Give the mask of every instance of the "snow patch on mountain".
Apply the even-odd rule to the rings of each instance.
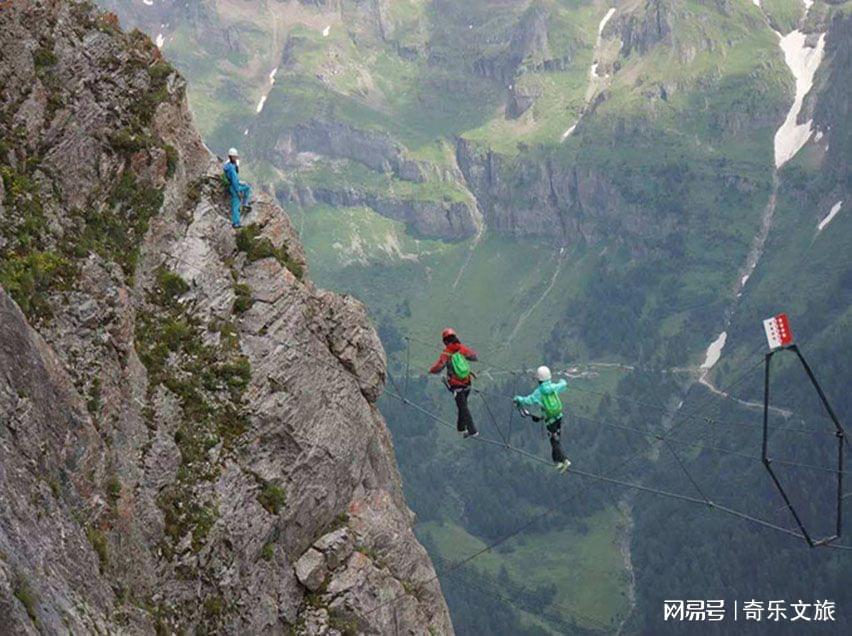
[[[279,67],[275,67],[269,74],[268,77],[270,85],[266,91],[261,97],[256,107],[256,111],[259,115],[261,113],[264,107],[270,91],[276,80],[276,76],[279,69]],[[246,135],[248,134],[248,130],[246,130]]]
[[[593,61],[590,67],[589,74],[589,84],[586,93],[586,102],[590,102],[597,91],[597,80],[607,78],[609,74],[599,75],[598,71],[599,64],[597,60],[602,42],[602,34],[607,24],[616,12],[616,7],[611,7],[599,22],[597,36],[593,54]],[[577,121],[560,136],[563,143],[573,132],[580,120]],[[582,119],[582,113],[579,118]]]
[[[820,34],[815,47],[808,46],[806,42],[807,35],[797,29],[780,38],[779,44],[784,54],[785,60],[795,79],[796,84],[794,101],[782,125],[776,133],[774,141],[776,168],[780,168],[802,148],[812,135],[812,119],[802,124],[797,123],[805,97],[811,89],[815,73],[824,55],[825,34]]]
[[[597,58],[599,53],[602,42],[602,34],[605,27],[616,11],[616,7],[611,7],[601,20],[598,27],[598,33],[595,45],[594,56],[594,60],[590,69],[590,76],[592,83],[596,78],[600,77],[597,72],[598,66]]]
[[[616,7],[611,7],[600,22],[598,29],[598,35],[601,36],[604,29],[609,20],[611,19],[616,11]]]
[[[843,204],[842,200],[836,203],[830,210],[827,216],[820,221],[817,228],[818,232],[821,232],[833,219],[837,215],[841,209]]]
[[[727,337],[727,332],[723,331],[709,346],[706,351],[705,359],[700,368],[704,370],[710,370],[717,363],[721,356],[722,351],[726,343]]]

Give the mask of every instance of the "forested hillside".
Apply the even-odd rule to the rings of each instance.
[[[795,335],[842,420],[849,411],[850,232],[850,84],[852,80],[850,3],[833,0],[367,0],[141,2],[102,0],[128,22],[147,30],[189,79],[189,102],[216,151],[239,145],[249,178],[272,190],[296,221],[317,281],[365,299],[390,357],[390,382],[380,405],[390,424],[408,498],[418,515],[417,533],[436,562],[456,629],[461,634],[660,633],[663,598],[834,599],[839,605],[837,633],[849,628],[848,552],[809,549],[801,540],[701,506],[569,475],[490,445],[467,442],[395,394],[453,423],[452,397],[425,373],[440,351],[440,329],[451,324],[481,355],[473,411],[486,436],[548,459],[548,446],[540,427],[511,409],[511,395],[532,390],[530,370],[545,361],[570,382],[564,444],[576,468],[727,505],[789,529],[795,525],[760,462],[763,318],[788,311]],[[825,529],[831,518],[834,434],[791,354],[775,357],[772,451],[780,459],[821,468],[784,467],[796,500],[812,524]],[[461,566],[454,564],[496,542],[500,544]]]

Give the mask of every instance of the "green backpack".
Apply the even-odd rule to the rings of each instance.
[[[461,380],[467,379],[471,373],[470,365],[466,357],[460,352],[455,352],[450,358],[450,365],[452,373],[455,377]]]
[[[555,420],[562,416],[563,412],[563,406],[560,398],[557,392],[555,391],[551,393],[541,394],[541,405],[543,414],[547,420]]]

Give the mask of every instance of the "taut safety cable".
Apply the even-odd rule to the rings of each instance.
[[[584,471],[577,469],[571,469],[569,473],[585,477],[661,495],[692,503],[698,503],[704,505],[714,505],[703,500],[682,494],[659,490],[654,488]],[[454,428],[451,423],[405,398],[392,392],[385,393],[399,400],[437,422],[447,427]],[[509,450],[536,462],[551,466],[551,462],[520,448],[510,446]],[[480,436],[473,439],[479,442],[501,447],[506,447],[506,445],[496,440]],[[801,535],[769,523],[769,526],[802,539]],[[763,520],[754,520],[763,525]]]
[[[702,496],[704,503],[729,514],[743,518],[752,520],[753,522],[761,524],[787,534],[808,540],[808,535],[796,533],[790,530],[764,520],[761,520],[736,510],[714,503],[706,497],[680,458],[669,445],[669,447],[682,470],[686,473],[693,485]],[[634,429],[644,435],[652,435],[657,439],[666,443],[671,435],[678,427],[673,426],[665,435],[651,433]],[[824,470],[828,472],[837,472],[826,468],[794,462],[790,462],[783,460],[779,460],[779,463],[783,462],[788,465],[798,466],[811,469]],[[549,463],[540,458],[520,449],[511,446],[511,450],[520,454],[525,455],[541,463]],[[618,483],[625,486],[641,489],[638,484],[631,484],[619,480],[611,481],[613,479],[608,477],[603,480],[612,483]],[[675,417],[694,418],[698,409],[696,409],[686,414],[676,414]],[[752,369],[747,369],[743,371],[743,376],[734,384],[739,384],[748,377],[748,372]],[[668,493],[665,495],[683,499],[685,496],[674,493]],[[477,438],[481,441],[494,444],[501,444],[493,440],[489,440],[482,438]],[[407,401],[404,402],[420,410],[423,408]],[[722,452],[730,452],[726,449],[721,449],[717,447],[711,447],[715,450]],[[687,498],[686,500],[700,503],[703,501],[693,498]],[[748,458],[761,462],[761,458],[752,456]],[[646,405],[657,409],[661,406],[644,403]],[[690,443],[676,440],[676,443],[695,445]],[[746,455],[731,451],[729,454]],[[711,418],[700,418],[706,421],[711,421]],[[582,474],[581,471],[576,470],[572,471],[578,474]],[[427,413],[429,416],[435,418],[434,414]],[[489,415],[494,422],[493,416],[489,411]],[[758,362],[755,366],[755,368],[761,364]],[[598,422],[605,425],[610,423]],[[499,428],[494,421],[495,427]],[[816,432],[814,431],[807,431],[810,433]],[[734,387],[729,387],[729,391]],[[397,398],[402,397],[397,394]],[[708,401],[711,396],[707,396]],[[445,423],[439,419],[440,423]],[[507,446],[504,442],[503,447]],[[629,429],[630,427],[621,427]],[[661,492],[656,494],[663,494]]]
[[[529,521],[513,531],[472,554],[432,577],[419,584],[424,585],[436,580],[442,575],[446,575],[460,569],[480,556],[525,531],[541,519],[557,510],[570,500],[577,498],[580,494],[588,490],[594,480],[588,480],[577,490],[562,498],[539,514],[533,516]],[[403,397],[386,390],[385,393],[402,401],[404,405],[410,406],[451,429],[455,429],[453,425],[431,412]],[[637,450],[631,455],[608,472],[612,473],[625,467],[641,454],[641,450]],[[404,597],[404,593],[386,601],[368,610],[368,614],[373,612]],[[541,463],[546,463],[536,456],[510,446],[508,450],[513,449]],[[504,446],[498,442],[481,437],[472,438],[493,445]],[[388,371],[388,376],[393,386],[398,386],[392,375]],[[693,500],[699,503],[704,503],[699,500]]]
[[[801,539],[806,538],[802,534],[721,504],[678,493],[666,491],[641,484],[634,483],[587,471],[572,468],[566,474],[573,474],[593,480],[614,484],[633,489],[694,504],[699,504],[791,536]],[[533,461],[550,466],[551,462],[529,452],[480,435],[472,439],[479,442],[508,449]],[[386,390],[386,394],[399,400],[437,422],[454,430],[455,425],[398,394]],[[852,545],[833,544],[824,546],[830,548],[852,550]]]
[[[731,449],[673,438],[665,438],[662,433],[592,418],[583,415],[571,414],[572,418],[594,424],[626,431],[634,432],[640,435],[684,447],[726,454],[762,463],[762,457]],[[772,459],[774,463],[837,474],[837,469],[817,465],[778,459]],[[503,399],[511,399],[509,395],[477,388],[473,390],[482,394],[489,395]]]
[[[571,390],[601,397],[608,397],[616,401],[640,405],[670,415],[672,410],[664,406],[633,398],[585,388],[572,384]],[[735,421],[690,414],[677,414],[677,418],[686,418],[711,424],[726,425],[739,427],[755,425],[759,426],[759,422],[748,420]],[[502,371],[513,376],[531,373],[531,368],[510,369],[506,367],[491,363],[491,367]],[[823,432],[815,429],[797,428],[788,427],[784,430],[805,434],[819,434]],[[408,342],[415,342],[432,349],[433,345],[420,339],[408,336],[403,336]],[[762,345],[755,348],[747,357],[751,357],[763,349]],[[724,393],[730,393],[735,387],[731,386],[725,389]],[[793,412],[791,414],[803,419],[803,415]],[[815,413],[815,417],[825,418],[826,416]],[[757,363],[755,368],[761,364]]]
[[[568,474],[572,473],[589,479],[584,485],[584,490],[595,481],[618,485],[676,500],[701,505],[799,539],[805,538],[802,534],[748,514],[730,507],[689,496],[662,490],[640,484],[633,483],[603,475],[571,468]],[[516,530],[485,546],[419,584],[424,585],[436,580],[443,575],[448,575],[528,529],[541,519],[563,505],[570,499],[579,495],[582,490],[577,490],[547,509],[536,515]],[[428,410],[396,393],[385,391],[385,393],[451,430],[456,430],[454,425]],[[521,449],[481,436],[470,438],[485,444],[507,449],[538,463],[552,465],[548,461]],[[397,601],[408,594],[403,593],[379,604],[364,613],[369,614]],[[827,544],[822,547],[843,550],[852,550],[852,546],[840,544]],[[608,472],[612,473],[626,465],[638,455],[639,451]]]
[[[638,456],[638,451],[604,475],[573,469],[569,472],[585,478],[583,486],[544,511],[534,516],[526,523],[519,528],[456,563],[451,567],[420,583],[420,586],[436,580],[442,575],[448,575],[464,566],[483,554],[525,531],[537,522],[586,490],[593,483],[598,482],[621,486],[675,500],[706,506],[730,515],[799,539],[806,539],[804,535],[732,508],[714,502],[705,497],[701,499],[622,480],[609,476],[622,468]],[[384,393],[419,411],[431,419],[453,430],[455,426],[435,414],[412,402],[402,392],[389,370],[387,376],[397,393],[385,389]],[[480,436],[473,439],[479,442],[498,447],[525,457],[538,463],[550,465],[549,461],[510,444]],[[338,360],[332,361],[316,360],[337,372],[346,372],[351,374],[352,370]],[[634,429],[644,435],[651,435],[663,441],[679,427],[673,427],[666,435],[662,435]],[[402,594],[380,604],[365,613],[369,614],[407,595]],[[843,550],[852,550],[852,546],[840,544],[827,544],[822,547]],[[675,418],[694,418],[698,420],[706,420],[710,418],[696,417],[693,411],[686,414],[676,414]],[[299,344],[275,340],[276,344],[290,348],[296,348]],[[680,443],[678,439],[672,442]],[[801,466],[815,468],[807,465]]]

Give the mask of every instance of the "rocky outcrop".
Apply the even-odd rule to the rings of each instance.
[[[405,504],[388,431],[375,403],[385,380],[385,354],[360,302],[316,289],[307,278],[303,251],[287,216],[267,195],[260,195],[240,234],[230,231],[217,160],[206,150],[188,115],[183,82],[144,35],[121,33],[114,16],[100,16],[87,3],[21,0],[0,11],[0,171],[3,177],[0,240],[0,608],[4,632],[19,633],[371,633],[453,633],[432,565],[411,531],[412,515]]]
[[[428,176],[437,176],[437,171],[427,164],[423,164],[407,157],[405,149],[391,138],[389,134],[365,131],[341,122],[313,120],[296,126],[279,137],[269,158],[273,164],[284,167],[293,163],[298,153],[311,152],[334,158],[343,158],[357,161],[376,171],[393,174],[403,180],[415,182],[424,182]]]
[[[546,7],[535,4],[521,14],[517,22],[505,32],[502,46],[492,42],[490,48],[499,48],[499,53],[474,60],[474,71],[481,76],[497,80],[507,86],[511,85],[515,77],[522,73],[536,71],[552,71],[565,70],[570,65],[573,58],[573,50],[551,51],[548,36],[548,22],[551,14]]]
[[[363,130],[344,123],[316,119],[295,126],[280,133],[274,146],[267,154],[267,158],[286,174],[298,174],[300,170],[317,161],[344,164],[349,160],[362,164],[371,170],[406,182],[423,183],[429,181],[459,183],[464,179],[457,169],[439,169],[433,164],[413,160],[407,156],[407,151],[387,134]],[[350,185],[345,182],[337,183],[332,176],[319,186],[281,184],[278,188],[278,197],[284,202],[311,205],[320,202],[335,206],[367,206],[383,216],[406,223],[410,231],[418,236],[455,241],[469,238],[477,232],[478,220],[473,200],[439,200],[400,196],[393,192]]]
[[[50,346],[30,327],[21,311],[8,295],[0,290],[0,485],[0,516],[0,613],[5,633],[37,633],[39,627],[48,633],[105,631],[116,596],[108,581],[98,576],[98,559],[81,525],[73,517],[78,510],[84,521],[93,511],[87,497],[95,507],[104,503],[93,495],[103,466],[99,459],[105,449],[73,381]],[[75,608],[85,603],[86,613],[77,613]]]
[[[537,61],[546,60],[551,58],[549,47],[547,25],[549,17],[549,11],[542,6],[534,5],[524,13],[512,32],[509,47],[508,64],[517,67],[527,60]]]
[[[535,102],[543,93],[543,89],[539,86],[535,84],[527,85],[517,81],[509,90],[509,98],[506,109],[506,116],[515,120],[533,106]]]
[[[457,159],[471,190],[476,196],[487,226],[494,231],[515,236],[538,236],[562,245],[575,244],[579,241],[594,243],[617,236],[635,253],[647,252],[670,236],[684,220],[677,209],[664,214],[655,206],[627,200],[610,175],[585,167],[550,158],[520,157],[515,160],[481,148],[469,141],[460,138],[457,145]]]
[[[852,76],[852,16],[838,13],[827,26],[824,60],[817,72],[815,85],[817,89],[806,97],[801,119],[807,120],[808,116],[812,116],[817,140],[825,149],[822,171],[833,171],[838,186],[834,192],[824,193],[828,206],[838,200],[847,201],[852,192],[850,184],[850,158],[852,154],[852,101],[848,90],[849,80]]]
[[[321,202],[336,207],[368,207],[385,217],[405,223],[412,234],[419,237],[456,241],[466,239],[476,234],[479,222],[474,201],[440,201],[403,198],[398,198],[389,193],[373,192],[362,188],[350,187],[302,187],[292,188],[282,185],[277,192],[279,198],[284,201],[289,201],[308,206]]]
[[[635,53],[641,55],[646,53],[660,42],[670,42],[674,23],[674,4],[677,0],[647,0],[633,11],[616,13],[608,29],[618,32],[622,42],[621,55],[627,57]]]

